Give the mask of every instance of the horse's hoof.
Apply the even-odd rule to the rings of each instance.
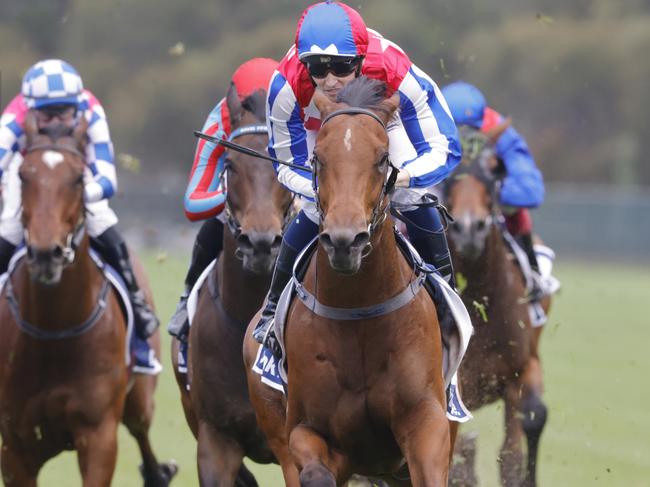
[[[177,464],[173,459],[171,461],[158,464],[157,471],[153,474],[145,472],[144,464],[139,466],[139,470],[144,480],[144,487],[167,487],[170,483],[172,479],[177,473],[179,468]]]

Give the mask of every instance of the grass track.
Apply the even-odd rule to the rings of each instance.
[[[647,268],[597,263],[561,263],[556,268],[564,287],[556,302],[543,337],[542,355],[545,369],[546,391],[545,398],[549,408],[549,420],[541,442],[540,486],[611,486],[650,487],[650,377],[650,322],[648,310],[650,303],[650,275]],[[182,469],[173,485],[181,487],[198,485],[195,462],[195,443],[183,419],[176,385],[170,370],[168,339],[164,335],[164,369],[156,395],[157,409],[152,436],[159,459],[175,458]],[[480,430],[478,464],[482,487],[498,486],[496,457],[502,437],[502,409],[498,404],[480,411],[465,430]],[[157,308],[162,321],[166,322],[173,311],[185,272],[185,258],[166,258],[149,253],[144,258],[154,290]],[[128,487],[142,486],[137,467],[140,460],[136,445],[122,426],[120,433],[118,465],[113,485]],[[74,454],[66,453],[47,464],[40,476],[41,486],[81,486]],[[252,465],[261,487],[283,486],[278,467]]]

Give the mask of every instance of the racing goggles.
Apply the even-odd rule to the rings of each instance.
[[[358,68],[361,61],[361,57],[338,57],[315,55],[317,56],[311,56],[305,59],[304,63],[309,73],[313,78],[324,79],[330,71],[335,77],[345,77],[355,72]]]

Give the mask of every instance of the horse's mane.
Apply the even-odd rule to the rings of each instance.
[[[337,102],[341,103],[345,103],[350,106],[388,113],[388,110],[381,105],[386,96],[387,86],[384,82],[366,77],[367,76],[360,76],[349,83],[341,89],[337,96]]]
[[[59,138],[70,137],[72,136],[75,127],[68,126],[62,123],[58,123],[39,130],[39,133],[47,136],[55,143]]]
[[[242,101],[242,105],[243,109],[253,114],[260,122],[265,122],[266,118],[265,106],[266,100],[266,94],[264,90],[258,90],[248,96]]]

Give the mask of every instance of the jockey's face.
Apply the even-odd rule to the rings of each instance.
[[[342,88],[356,77],[356,71],[345,76],[338,76],[331,72],[328,72],[324,78],[312,78],[316,86],[323,91],[324,94],[332,101],[336,101],[336,97],[338,93]]]
[[[75,123],[76,113],[76,106],[67,104],[65,105],[49,105],[36,110],[35,111],[38,129],[42,130],[54,125],[63,124],[69,127],[73,127]]]

